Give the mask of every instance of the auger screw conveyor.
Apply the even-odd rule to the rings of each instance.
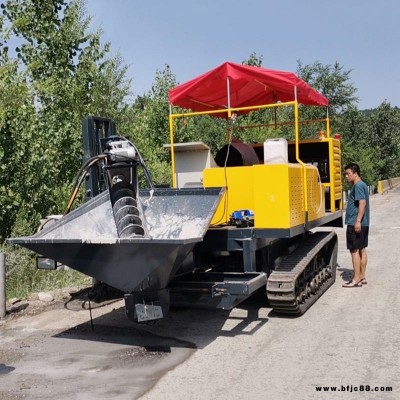
[[[7,239],[8,243],[24,246],[54,262],[47,265],[64,264],[125,293],[126,314],[135,322],[151,321],[164,317],[171,304],[231,309],[257,292],[263,291],[274,312],[285,315],[302,315],[335,282],[338,245],[336,233],[327,227],[342,227],[341,147],[339,139],[331,136],[328,116],[313,122],[324,125],[324,136],[301,138],[299,105],[328,107],[328,100],[293,74],[231,63],[225,63],[213,70],[170,90],[170,143],[164,146],[171,154],[172,188],[155,187],[141,154],[130,140],[117,134],[113,120],[97,117],[87,117],[83,123],[84,163],[77,176],[64,214],[32,236]],[[248,143],[234,138],[237,116],[255,111],[280,108],[292,110],[293,139],[271,138],[259,143]],[[204,142],[174,143],[175,120],[203,115],[227,119],[227,144],[213,154]],[[82,181],[86,183],[86,202],[71,209]],[[273,122],[274,129],[280,126],[279,120]],[[139,188],[139,181],[146,184],[146,188]],[[138,179],[141,170],[145,179]]]

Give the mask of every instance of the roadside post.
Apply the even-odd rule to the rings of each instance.
[[[6,274],[5,267],[5,255],[4,253],[0,253],[0,318],[4,318],[6,314],[6,285],[5,278]]]

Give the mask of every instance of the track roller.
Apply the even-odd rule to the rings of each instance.
[[[308,310],[315,301],[334,283],[336,276],[338,241],[336,233],[332,232],[317,232],[310,235],[302,241],[296,249],[287,257],[282,262],[270,275],[267,282],[267,294],[269,302],[275,312],[279,313],[295,315],[301,315]]]

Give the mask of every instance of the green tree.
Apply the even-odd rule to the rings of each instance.
[[[362,174],[362,179],[369,185],[374,185],[376,188],[377,181],[380,179],[378,169],[377,167],[380,162],[380,160],[376,158],[377,153],[375,148],[370,147],[360,144],[352,144],[343,139],[342,146],[342,163],[343,167],[351,162],[355,162],[360,165],[361,170]],[[348,189],[350,188],[347,181],[343,180],[344,187]]]
[[[385,101],[375,110],[369,114],[370,119],[368,128],[365,132],[365,138],[362,142],[370,147],[376,149],[376,168],[379,179],[387,179],[395,176],[399,176],[400,168],[400,109],[389,106],[391,105]]]
[[[10,232],[16,216],[26,195],[24,184],[26,177],[24,174],[24,166],[33,146],[33,139],[30,127],[36,123],[34,112],[33,98],[28,87],[22,77],[18,75],[18,63],[10,61],[5,63],[4,58],[0,68],[0,91],[2,95],[0,98],[0,238],[4,238]]]
[[[170,183],[171,178],[168,152],[163,148],[163,144],[169,143],[169,125],[168,121],[169,109],[168,93],[170,89],[176,85],[176,78],[167,64],[163,70],[157,70],[154,83],[149,91],[144,95],[138,97],[130,107],[126,111],[126,118],[120,126],[119,131],[129,137],[135,144],[145,159],[148,168],[151,172],[155,184],[163,184]]]
[[[391,107],[389,103],[385,101],[376,109],[359,111],[358,109],[349,110],[341,115],[336,122],[343,137],[343,163],[356,162],[361,166],[363,177],[370,185],[376,185],[378,180],[387,179],[392,177],[399,176],[400,168],[400,110],[395,107]]]
[[[346,70],[337,61],[332,65],[324,65],[318,61],[311,64],[305,65],[298,59],[297,75],[311,86],[329,99],[329,115],[332,116],[343,113],[348,109],[357,105],[358,99],[355,94],[357,90],[354,85],[350,80],[350,77],[352,70]]]
[[[25,106],[16,108],[11,102],[1,103],[0,136],[7,139],[0,153],[10,153],[10,144],[16,144],[13,150],[24,156],[20,158],[9,158],[4,165],[5,171],[13,171],[13,178],[4,176],[9,193],[16,193],[13,204],[32,222],[32,226],[37,223],[38,215],[61,212],[61,200],[67,197],[68,187],[81,163],[82,157],[81,120],[86,115],[100,115],[122,120],[127,106],[125,99],[129,94],[130,81],[126,79],[126,69],[119,55],[109,58],[110,44],[101,45],[101,31],[89,32],[90,18],[86,17],[83,0],[28,0],[24,1],[8,0],[1,5],[3,15],[0,21],[0,42],[4,45],[0,48],[1,66],[6,73],[1,84],[7,84],[21,95],[13,101],[20,101],[23,93]],[[13,207],[6,218],[7,224],[1,226],[1,237],[11,233],[13,217],[17,221],[17,213]],[[14,44],[16,57],[11,60],[9,49]]]
[[[262,67],[263,57],[263,55],[258,56],[254,51],[253,54],[252,52],[247,60],[243,60],[242,63],[244,65],[260,67]]]
[[[63,211],[70,190],[69,186],[82,161],[81,120],[86,115],[99,115],[112,118],[118,122],[125,119],[127,104],[125,99],[129,94],[130,82],[126,77],[126,69],[120,56],[109,57],[110,44],[101,45],[101,31],[89,32],[90,18],[86,17],[83,0],[9,0],[1,3],[2,15],[0,19],[0,88],[2,95],[0,101],[0,238],[24,235],[35,231],[41,217]],[[83,280],[81,276],[70,271],[60,275],[46,274],[35,270],[31,253],[23,250],[1,247],[7,254],[7,295],[20,296],[36,290],[70,284]]]
[[[331,121],[331,127],[332,131],[337,130],[337,117],[349,109],[355,108],[358,100],[356,96],[356,89],[354,85],[350,80],[351,70],[346,70],[337,61],[332,65],[329,64],[325,65],[317,61],[311,64],[303,64],[299,59],[296,74],[315,89],[328,98],[329,102],[328,109],[321,107],[300,106],[300,118],[303,120],[317,120],[326,118],[328,114]],[[315,137],[318,131],[325,129],[325,123],[313,123],[302,127],[302,138]]]

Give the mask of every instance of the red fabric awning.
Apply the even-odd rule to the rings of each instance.
[[[224,109],[228,107],[228,86],[230,95],[230,108],[262,105],[295,100],[295,88],[297,88],[297,99],[299,103],[306,105],[327,106],[329,102],[327,98],[315,90],[293,73],[273,70],[257,67],[238,64],[230,62],[226,62],[218,67],[174,88],[169,91],[170,104],[195,111],[207,111]]]

